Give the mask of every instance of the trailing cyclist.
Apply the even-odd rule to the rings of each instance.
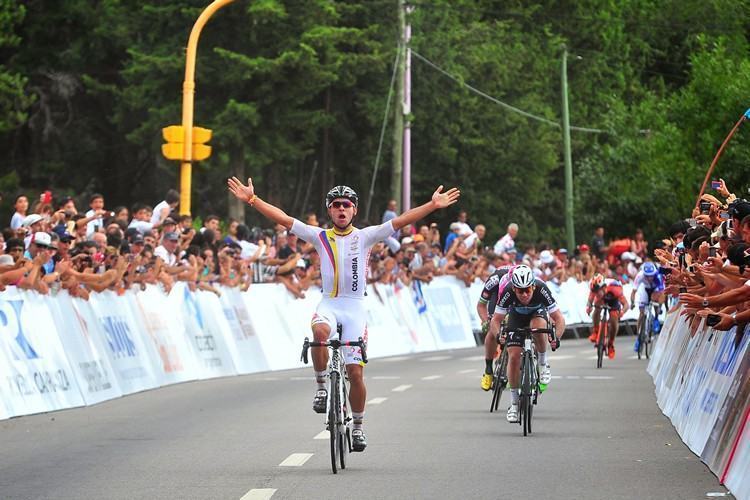
[[[607,351],[609,359],[614,359],[615,355],[615,349],[614,344],[619,325],[619,319],[622,312],[628,308],[628,302],[624,295],[623,288],[621,282],[615,279],[605,279],[603,275],[597,274],[590,280],[590,291],[586,311],[587,314],[591,315],[593,309],[593,329],[589,339],[592,343],[598,343],[599,321],[602,304],[610,307],[609,326],[609,335]]]
[[[633,289],[631,293],[631,309],[637,303],[639,310],[639,315],[636,332],[641,332],[645,315],[645,309],[652,300],[661,303],[664,289],[665,291],[665,282],[662,274],[658,272],[656,265],[652,262],[645,262],[635,278],[633,284]],[[636,334],[636,339],[634,347],[635,352],[639,352],[640,342],[640,336]]]
[[[488,337],[496,337],[504,318],[508,316],[506,346],[509,355],[507,372],[511,396],[511,404],[507,413],[507,422],[518,422],[519,387],[521,355],[523,348],[523,339],[514,332],[515,328],[529,327],[534,328],[548,328],[548,315],[554,323],[556,336],[551,340],[555,349],[565,329],[565,320],[552,294],[543,281],[535,278],[532,270],[527,265],[520,265],[513,270],[511,284],[499,297],[490,325]],[[547,357],[548,340],[546,334],[535,334],[533,339],[536,346],[541,384],[547,386],[551,380],[551,372]],[[486,365],[482,383],[484,389],[484,379],[489,375],[491,382],[492,372],[492,359],[487,359],[491,353],[486,352]]]
[[[514,265],[506,265],[497,269],[489,276],[484,285],[479,299],[476,305],[477,312],[482,322],[482,333],[485,334],[484,343],[487,357],[494,357],[497,351],[497,338],[494,336],[487,335],[490,319],[494,313],[498,297],[501,296],[510,282],[512,274],[512,270],[518,266]],[[492,381],[492,376],[482,378],[482,389],[486,391],[490,389]]]
[[[434,211],[456,203],[460,195],[458,188],[452,188],[444,193],[442,185],[433,193],[431,201],[408,211],[381,225],[357,229],[351,223],[357,212],[358,194],[348,186],[336,186],[326,194],[326,208],[333,224],[331,230],[308,225],[288,215],[281,209],[259,198],[255,193],[251,178],[245,186],[237,177],[228,180],[229,189],[234,196],[258,210],[261,214],[275,223],[282,225],[308,243],[312,244],[320,255],[323,290],[323,297],[312,319],[311,327],[315,342],[326,342],[337,330],[337,324],[342,325],[341,341],[355,341],[360,337],[367,341],[366,319],[367,315],[363,301],[366,285],[368,255],[372,246],[408,224],[412,224],[425,217]],[[363,424],[366,396],[366,389],[363,377],[363,364],[360,347],[352,347],[345,350],[345,362],[350,385],[350,400],[353,420],[352,451],[363,451],[367,445]],[[326,347],[312,347],[312,354],[317,386],[317,391],[313,400],[313,408],[316,413],[326,413],[328,395],[325,383],[326,369],[329,354]]]

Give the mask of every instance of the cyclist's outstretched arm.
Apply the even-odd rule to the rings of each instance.
[[[248,178],[248,184],[244,185],[238,178],[232,176],[227,182],[229,191],[237,198],[246,203],[248,203],[259,211],[263,215],[275,223],[283,225],[287,230],[291,229],[293,222],[293,218],[288,215],[281,209],[260,199],[255,193],[251,178]]]
[[[393,229],[398,230],[407,225],[412,224],[424,218],[435,210],[444,208],[457,202],[460,195],[460,191],[454,187],[445,192],[442,192],[444,186],[440,185],[433,194],[430,201],[420,206],[414,208],[392,219]]]

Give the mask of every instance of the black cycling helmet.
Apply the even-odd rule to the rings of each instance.
[[[326,196],[326,207],[330,207],[333,200],[339,198],[344,198],[350,200],[356,207],[358,204],[358,195],[351,187],[340,185],[336,186],[329,191]]]

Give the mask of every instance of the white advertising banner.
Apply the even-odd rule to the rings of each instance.
[[[92,293],[89,299],[99,327],[94,330],[102,344],[118,379],[123,394],[128,394],[157,387],[162,385],[162,379],[156,368],[158,364],[158,355],[154,352],[153,347],[144,341],[143,332],[144,326],[136,322],[129,307],[126,302],[127,298],[117,295],[109,290],[101,293]],[[130,290],[126,295],[137,293]]]
[[[123,395],[113,367],[106,353],[97,319],[89,302],[77,298],[73,300],[67,292],[63,291],[52,297],[44,297],[58,327],[57,331],[72,369],[77,379],[86,404],[91,405]]]
[[[734,449],[731,464],[728,470],[724,482],[737,499],[742,500],[746,500],[750,499],[750,419],[746,413],[744,426],[741,432],[741,438]]]
[[[197,369],[199,378],[211,378],[232,375],[236,374],[228,347],[226,337],[232,338],[218,298],[213,292],[202,291],[192,292],[184,283],[177,283],[173,288],[169,297],[177,302],[177,318],[182,320],[183,327],[186,332],[194,350],[197,354],[198,365]]]
[[[148,285],[145,290],[127,296],[128,302],[134,315],[143,327],[144,338],[149,342],[158,355],[158,362],[157,369],[160,374],[162,384],[169,384],[198,379],[200,372],[198,358],[194,345],[189,338],[182,322],[179,318],[180,312],[176,302],[172,299],[156,286]],[[181,291],[177,289],[172,292],[177,294]]]
[[[368,285],[368,292],[364,300],[367,313],[367,354],[369,359],[413,352],[413,344],[410,340],[409,330],[406,325],[398,322],[391,311],[390,297],[386,294],[380,297],[372,287]],[[402,289],[403,293],[409,293]]]
[[[80,406],[85,404],[76,378],[69,364],[62,344],[59,339],[57,326],[54,321],[43,296],[30,292],[22,292],[10,287],[0,297],[0,349],[3,353],[4,368],[3,393],[7,414],[20,415]]]
[[[220,299],[223,312],[231,332],[233,341],[227,343],[236,371],[244,374],[265,371],[269,369],[261,343],[243,300],[241,292],[235,288],[220,287],[221,294]]]
[[[403,334],[409,340],[411,352],[421,352],[437,350],[436,343],[431,330],[426,306],[421,291],[415,292],[412,287],[404,287],[398,288],[390,286],[382,286],[378,285],[377,292],[389,307],[391,314],[401,326],[405,330]]]
[[[472,330],[469,314],[459,288],[446,279],[439,277],[433,280],[428,286],[423,286],[422,291],[427,308],[427,314],[432,327],[438,349],[446,349],[476,346]]]

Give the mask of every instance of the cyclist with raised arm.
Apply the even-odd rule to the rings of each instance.
[[[664,279],[653,262],[648,261],[643,264],[643,266],[634,279],[630,300],[632,308],[637,304],[639,308],[639,316],[637,324],[637,332],[641,332],[645,315],[645,308],[648,306],[652,299],[657,302],[661,302],[662,296],[665,289],[665,283]],[[639,351],[640,337],[637,333],[634,348],[635,352]]]
[[[611,308],[609,316],[609,336],[607,350],[608,359],[614,359],[615,355],[615,349],[614,344],[619,326],[619,319],[622,312],[628,309],[628,302],[624,295],[623,288],[621,282],[615,279],[605,279],[603,275],[597,274],[590,280],[590,291],[586,311],[587,314],[591,315],[593,310],[593,329],[591,334],[588,339],[595,344],[598,342],[599,329],[598,328],[601,309],[601,305],[607,305]]]
[[[457,203],[460,193],[456,187],[444,192],[442,185],[433,193],[431,201],[408,211],[380,225],[357,229],[351,223],[357,212],[358,194],[348,186],[336,186],[326,194],[326,207],[333,224],[331,230],[305,224],[288,215],[281,209],[257,197],[251,178],[245,186],[236,176],[228,180],[229,189],[234,196],[258,210],[264,216],[277,224],[281,224],[304,241],[313,245],[320,255],[323,290],[323,297],[312,319],[311,327],[315,342],[325,342],[336,333],[338,323],[342,326],[341,341],[356,341],[360,337],[367,339],[366,320],[367,314],[363,301],[366,285],[368,255],[371,247],[403,227],[424,218],[435,210]],[[364,451],[367,445],[363,427],[366,396],[360,347],[346,348],[344,357],[350,385],[349,397],[353,416],[352,451]],[[313,410],[318,413],[325,413],[328,395],[325,385],[326,368],[329,354],[325,347],[315,347],[311,350],[318,389],[313,400]]]
[[[482,389],[487,391],[491,388],[492,380],[492,363],[497,350],[497,340],[496,336],[491,336],[487,334],[489,327],[489,322],[494,312],[497,302],[498,297],[502,295],[511,280],[512,271],[517,265],[506,265],[495,270],[486,280],[476,307],[477,312],[482,322],[482,329],[485,334],[484,342],[486,353],[486,364],[485,373],[482,378],[481,385]]]
[[[518,422],[519,387],[521,356],[523,348],[523,337],[516,334],[515,329],[527,327],[536,328],[548,328],[548,315],[554,323],[555,330],[554,347],[556,348],[565,329],[565,320],[551,292],[543,281],[535,278],[532,269],[525,265],[520,265],[513,270],[510,284],[499,298],[490,325],[488,336],[496,337],[506,314],[508,317],[506,345],[508,352],[508,380],[511,393],[511,403],[506,416],[508,422]],[[534,334],[533,338],[537,352],[541,385],[548,385],[551,380],[551,372],[547,357],[547,334]]]

